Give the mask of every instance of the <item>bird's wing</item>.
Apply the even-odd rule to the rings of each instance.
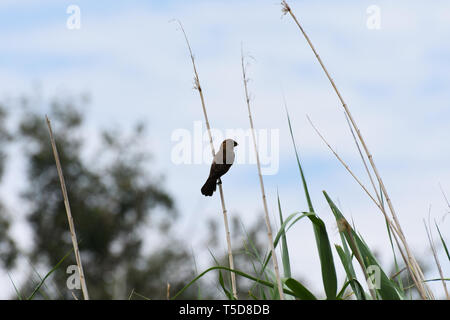
[[[235,155],[233,150],[226,152],[225,148],[220,148],[220,150],[218,151],[214,157],[213,164],[212,162],[210,173],[210,177],[215,178],[213,179],[218,179],[227,172],[230,168],[234,161]]]
[[[211,166],[210,175],[211,178],[218,179],[223,175],[230,169],[231,165],[232,164],[218,164],[214,162],[213,163]]]
[[[214,157],[213,162],[217,164],[223,164],[232,165],[234,161],[235,157],[235,154],[233,149],[231,148],[230,150],[226,150],[226,148],[220,148],[220,149],[216,154]]]

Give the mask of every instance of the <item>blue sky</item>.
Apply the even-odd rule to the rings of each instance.
[[[298,145],[316,207],[326,223],[332,240],[339,241],[336,227],[321,193],[324,189],[342,204],[343,212],[353,219],[366,240],[380,252],[382,263],[389,266],[391,259],[383,221],[380,214],[316,135],[306,119],[307,113],[332,145],[367,183],[339,102],[308,46],[289,17],[283,17],[277,1],[13,1],[0,3],[0,98],[31,92],[38,82],[45,98],[62,93],[73,94],[88,92],[92,98],[85,132],[88,136],[99,127],[120,126],[127,129],[137,120],[145,120],[149,126],[149,145],[159,151],[155,159],[158,169],[165,173],[166,184],[175,196],[181,215],[182,232],[202,233],[197,219],[220,216],[219,198],[205,199],[198,192],[208,171],[208,165],[174,165],[171,161],[171,133],[180,128],[192,130],[194,121],[203,120],[198,96],[192,89],[192,69],[182,34],[170,19],[181,19],[188,34],[196,57],[212,126],[219,129],[248,128],[240,70],[240,45],[254,58],[248,69],[256,129],[280,129],[280,171],[275,175],[265,177],[271,213],[276,214],[276,192],[278,188],[286,214],[306,209],[283,107],[283,94],[287,101]],[[449,2],[445,1],[293,1],[289,2],[305,28],[361,127],[390,192],[407,237],[418,255],[428,252],[422,221],[432,205],[432,216],[441,221],[441,229],[448,237],[450,226],[438,183],[450,194],[449,150],[450,88],[450,43]],[[232,167],[224,186],[230,213],[242,215],[244,223],[250,223],[262,212],[256,168],[252,164]],[[302,223],[290,235],[294,274],[307,278],[311,287],[320,293],[318,262],[314,246],[308,247],[313,236],[310,224]],[[10,161],[7,173],[0,188],[0,196],[20,189],[21,162]],[[72,3],[81,8],[81,30],[66,29],[67,8]],[[381,30],[368,30],[366,8],[374,4],[381,8]],[[13,228],[25,247],[29,241],[20,222]],[[200,257],[205,257],[200,239],[192,239],[191,246]],[[9,204],[13,206],[20,201],[12,199]],[[176,193],[178,187],[188,191]]]

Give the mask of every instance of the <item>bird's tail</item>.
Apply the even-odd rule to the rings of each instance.
[[[216,179],[209,177],[201,189],[201,193],[206,196],[212,196],[214,192],[215,190],[216,192]]]

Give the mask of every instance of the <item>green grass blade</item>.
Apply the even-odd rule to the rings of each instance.
[[[295,225],[295,223],[302,219],[302,218],[310,216],[315,216],[315,214],[314,213],[304,212],[296,212],[298,213],[294,213],[287,218],[280,227],[280,229],[277,234],[274,240],[274,246],[276,247],[278,244],[280,239],[283,234],[287,233],[288,230]],[[288,226],[286,225],[295,217],[297,218]],[[300,214],[300,216],[296,217],[296,216]]]
[[[202,277],[209,272],[215,270],[223,270],[231,272],[233,272],[237,275],[244,277],[259,284],[266,286],[273,289],[276,289],[277,284],[254,277],[248,274],[238,270],[234,270],[230,268],[222,266],[216,266],[208,269],[204,271],[197,276],[192,280],[176,294],[170,299],[174,300],[193,284]],[[291,292],[293,291],[287,289],[283,289],[283,292],[287,294],[295,296],[294,292]]]
[[[314,213],[302,212],[296,212],[290,215],[289,215],[287,219],[282,223],[278,232],[274,240],[274,248],[276,248],[277,247],[282,235],[286,233],[293,225],[301,219],[310,215],[315,215]],[[270,251],[265,259],[264,258],[263,271],[264,271],[267,265],[270,260],[272,254]],[[293,219],[296,218],[289,226],[288,225],[292,219]]]
[[[219,270],[219,283],[221,286],[225,294],[229,300],[235,300],[231,291],[227,289],[224,283],[224,282],[221,270],[220,272]]]
[[[317,298],[305,287],[299,282],[292,278],[290,278],[285,281],[286,286],[294,292],[295,297],[296,297],[301,300],[317,300]]]
[[[450,256],[446,243],[443,238],[439,228],[436,222],[435,221],[435,225],[437,229],[439,235],[445,251],[450,262]]]
[[[131,300],[132,295],[134,295],[141,298],[145,300],[151,300],[151,299],[133,290],[131,296],[130,294],[129,300]]]
[[[252,265],[253,270],[255,274],[259,278],[263,278],[268,281],[269,280],[269,276],[265,270],[261,268],[259,271],[255,264],[255,260],[261,265],[263,265],[263,261],[258,250],[253,242],[241,220],[239,219],[242,229],[246,237],[246,242],[244,239],[244,252],[250,257],[250,261]],[[265,298],[265,294],[264,290],[267,288],[260,286],[255,282],[250,290],[250,291],[255,289],[255,288],[259,289],[260,296]],[[249,292],[249,295],[252,296],[251,292]],[[248,247],[247,242],[249,245]]]
[[[295,141],[293,134],[291,123],[288,111],[286,106],[286,111],[288,122],[291,137],[293,145],[295,152],[297,162],[301,177],[304,190],[309,209],[310,212],[314,212],[314,211],[311,199],[309,193],[306,181],[302,167],[300,163],[300,162]]]
[[[450,278],[434,278],[436,279],[432,279],[424,280],[424,282],[428,282],[441,281],[450,281]]]
[[[249,296],[254,300],[262,300],[260,299],[254,295],[250,290],[249,292]]]
[[[358,300],[362,300],[366,300],[366,299],[363,288],[362,287],[360,283],[355,279],[350,279],[345,283],[340,291],[337,296],[338,300],[342,300],[344,294],[346,289],[348,286],[349,284],[352,288],[354,287],[358,288],[357,291],[362,292],[362,298],[360,299],[358,297]],[[355,293],[355,289],[353,292]]]
[[[22,295],[21,296],[20,292],[16,286],[9,272],[7,273],[10,280],[13,286],[16,293],[16,297],[17,296],[19,300],[23,300]]]
[[[29,265],[33,271],[39,279],[37,282],[38,283],[43,280],[43,279],[39,273],[30,261],[27,259]],[[44,290],[40,290],[41,295],[42,295],[45,300],[50,300],[50,297],[45,294]],[[62,294],[58,287],[56,287],[56,288],[61,299],[64,299]],[[47,285],[45,283],[43,284],[46,289],[48,289]]]
[[[192,246],[191,248],[191,252],[194,265],[194,268],[195,274],[198,274],[198,267],[196,261],[195,255]],[[201,288],[202,287],[198,286],[197,297],[198,300],[202,300],[202,295]]]
[[[316,215],[314,216],[308,216],[312,223],[313,223],[313,227],[320,259],[322,275],[323,283],[327,299],[336,299],[337,285],[337,279],[333,256],[328,236],[324,222]]]
[[[325,226],[322,220],[316,216],[309,216],[309,218],[313,224],[316,242],[321,263],[322,275],[323,282],[326,294],[328,299],[335,299],[337,290],[337,281],[336,272],[333,259],[332,252]],[[289,113],[286,106],[286,113],[291,137],[296,157],[297,162],[301,177],[305,195],[310,212],[314,213],[314,210],[308,189],[305,176],[300,161],[292,129]]]
[[[229,290],[226,288],[222,274],[219,271],[219,284],[222,289],[224,293],[227,297],[228,299],[232,300],[228,295]],[[219,266],[221,265],[211,250],[208,247],[208,250],[216,265]],[[217,288],[220,292],[220,289],[218,285]],[[198,272],[196,269],[196,274],[198,274]],[[229,280],[231,284],[231,277]],[[200,287],[200,286],[201,285],[197,286]]]
[[[350,251],[347,244],[344,236],[343,233],[339,233],[342,243],[341,251],[342,249],[344,253],[347,261],[348,261],[348,268],[350,273],[356,278],[356,277],[353,265],[352,263],[353,255]]]
[[[338,245],[334,245],[337,251],[340,258],[348,279],[349,279],[348,283],[350,284],[355,295],[358,300],[365,300],[364,290],[363,290],[361,285],[356,280],[357,278],[351,261],[352,257],[344,251],[342,247]],[[342,298],[343,290],[346,288],[342,288],[344,289],[341,289],[341,293],[338,294],[338,299]],[[354,280],[356,281],[351,281]]]
[[[382,299],[389,300],[396,300],[403,299],[403,295],[395,282],[390,279],[383,270],[369,248],[351,226],[349,232],[338,230],[344,234],[346,240],[353,251],[353,247],[350,243],[354,242],[358,252],[352,252],[356,255],[359,254],[362,258],[365,269],[366,269],[370,266],[376,266],[380,272],[379,271],[380,281],[380,288],[375,289]],[[333,202],[325,191],[323,191],[326,199],[337,221],[338,225],[341,225],[345,218]]]
[[[282,231],[282,260],[283,264],[284,276],[286,278],[291,278],[291,274],[290,261],[288,248],[287,241],[286,232]],[[282,211],[279,196],[277,192],[278,208],[280,220],[280,224],[283,224],[283,218]]]
[[[335,299],[337,290],[337,277],[333,257],[329,240],[325,225],[322,220],[313,213],[298,212],[290,215],[282,224],[274,242],[274,247],[276,247],[280,238],[285,230],[287,231],[292,225],[302,218],[308,217],[312,222],[321,264],[322,275],[324,288],[328,299]],[[288,228],[286,228],[290,220],[292,220],[295,216],[301,214],[300,216],[296,218]],[[265,261],[263,268],[265,268],[271,256],[270,252]]]
[[[390,229],[389,222],[385,219],[387,231],[388,231],[389,240],[391,245],[391,249],[393,254],[394,259],[394,263],[396,272],[397,274],[400,270],[400,268],[397,261],[395,250],[392,238],[391,230]],[[404,293],[404,290],[402,281],[401,277],[397,277],[397,282],[400,290]]]
[[[73,248],[68,252],[67,252],[65,256],[46,274],[42,280],[37,286],[33,292],[28,298],[28,300],[32,300],[41,287],[49,276],[55,271],[56,271],[65,259],[72,253],[73,249]]]
[[[45,284],[44,282],[44,288],[41,287],[41,288],[40,292],[44,300],[51,300],[49,296],[45,293],[45,289],[49,289],[48,288]],[[31,281],[35,282],[40,283],[43,279],[38,273],[37,271],[33,269],[33,270],[36,274],[39,279],[38,281],[32,281],[35,279],[31,279]]]

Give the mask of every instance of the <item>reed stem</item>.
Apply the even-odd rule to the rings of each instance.
[[[68,220],[71,237],[79,273],[80,281],[84,299],[89,301],[89,297],[84,275],[80,253],[79,251],[75,228],[71,212],[69,200],[65,183],[61,165],[55,141],[52,130],[50,120],[46,115],[46,120],[49,132],[52,148],[56,164],[58,174],[61,186],[66,211]]]
[[[256,156],[258,172],[261,190],[264,210],[265,214],[265,220],[267,228],[267,232],[269,244],[272,254],[272,262],[274,266],[275,275],[277,283],[280,300],[284,300],[284,294],[283,292],[278,263],[278,261],[273,241],[272,229],[270,223],[267,203],[263,180],[260,163],[257,145],[254,126],[253,122],[247,85],[248,81],[246,77],[246,73],[244,63],[244,55],[241,47],[241,63],[242,69],[243,81],[245,92],[246,101],[248,112],[253,141],[254,149]]]
[[[300,30],[309,45],[336,93],[352,125],[365,152],[370,164],[384,195],[395,224],[398,235],[405,249],[407,257],[405,263],[408,268],[419,293],[423,299],[434,299],[433,295],[426,285],[422,270],[416,260],[410,249],[400,225],[394,208],[386,188],[380,175],[373,159],[373,155],[371,154],[358,126],[342,96],[317,52],[308,36],[304,30],[290,7],[285,0],[282,0],[282,10],[286,15],[288,12]]]
[[[211,130],[207,114],[203,92],[201,87],[197,70],[194,57],[192,51],[187,35],[180,21],[177,21],[184,35],[186,43],[188,47],[193,67],[194,73],[194,81],[195,85],[194,87],[199,93],[200,98],[203,112],[205,120],[208,133],[211,150],[213,158],[215,155],[215,150],[212,137]],[[232,251],[230,232],[229,229],[227,212],[223,192],[222,183],[218,184],[221,202],[225,228],[228,253],[228,257],[229,261],[230,269],[234,270],[234,261]],[[231,275],[231,282],[234,299],[238,299],[237,293],[235,273],[230,271]]]

